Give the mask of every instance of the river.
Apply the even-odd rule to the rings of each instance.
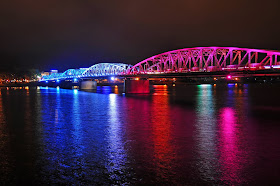
[[[94,92],[42,87],[0,88],[0,184],[9,185],[45,185],[49,184],[102,185],[141,185],[146,184],[165,185],[257,185],[280,184],[280,84],[240,84],[204,85],[190,85],[170,87],[163,85],[155,85],[152,93],[147,95],[129,95],[123,94],[120,87],[112,87],[106,86],[100,87]]]

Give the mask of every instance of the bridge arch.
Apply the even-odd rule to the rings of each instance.
[[[234,70],[253,70],[269,68],[280,68],[280,60],[279,62],[280,51],[267,50],[232,47],[197,47],[193,48],[187,48],[175,50],[170,51],[159,54],[146,59],[138,63],[127,70],[126,74],[152,74],[174,72],[194,72],[205,71],[209,72],[211,71]]]
[[[126,73],[127,69],[131,67],[131,65],[120,63],[98,63],[86,69],[82,74],[83,77],[94,76],[100,76],[117,75],[121,75]]]
[[[85,77],[104,76],[117,75],[121,75],[126,73],[127,69],[128,69],[133,66],[132,65],[121,63],[99,63],[92,66],[88,68],[73,69],[69,69],[67,70],[62,73],[54,73],[50,75],[46,76],[43,76],[42,79],[43,81],[50,80],[59,80],[63,79],[80,78]]]

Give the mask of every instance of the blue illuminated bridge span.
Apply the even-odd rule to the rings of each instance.
[[[147,78],[152,77],[189,77],[226,76],[230,74],[237,76],[245,76],[249,75],[254,76],[262,76],[279,75],[280,63],[280,51],[231,47],[196,47],[194,48],[187,48],[170,51],[153,56],[142,61],[133,66],[128,64],[118,63],[99,63],[87,68],[73,69],[69,69],[62,73],[52,73],[51,75],[42,77],[42,81],[55,80],[100,78],[109,76],[130,77],[134,77],[138,76]]]

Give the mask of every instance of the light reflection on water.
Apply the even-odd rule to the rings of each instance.
[[[12,163],[11,160],[9,148],[10,138],[8,128],[6,123],[6,119],[3,107],[2,89],[0,89],[0,153],[0,174],[1,176],[6,177],[7,180],[11,179],[11,175],[9,175],[9,172],[11,172],[11,167],[8,165]]]
[[[220,157],[221,166],[222,178],[220,179],[227,181],[231,184],[235,183],[236,184],[240,184],[238,179],[242,176],[239,175],[241,172],[241,168],[242,164],[238,163],[243,160],[238,156],[238,147],[237,142],[238,144],[237,137],[238,133],[236,125],[236,121],[235,114],[232,108],[228,107],[224,107],[220,112],[220,116],[221,120],[220,125],[220,137],[219,150],[221,154]]]
[[[164,181],[168,179],[171,175],[174,175],[172,164],[175,157],[171,142],[171,125],[172,121],[170,117],[170,112],[168,103],[167,88],[163,84],[163,92],[159,93],[155,93],[152,99],[151,112],[156,114],[151,117],[152,129],[153,134],[152,138],[154,142],[154,154],[155,170],[158,180]]]
[[[279,110],[280,100],[274,96],[280,93],[279,87],[265,87],[246,85],[200,85],[181,87],[177,85],[173,87],[160,85],[154,87],[154,92],[149,95],[119,95],[120,87],[99,87],[95,93],[54,88],[0,89],[0,181],[5,184],[86,184],[94,185],[103,184],[107,185],[136,184],[160,184],[207,185],[211,184],[232,185],[277,183],[280,164],[280,144],[275,142],[280,140],[279,116],[272,114]]]
[[[248,174],[243,174],[246,167],[249,167],[253,164],[252,159],[250,156],[252,150],[250,145],[250,137],[248,140],[245,131],[249,121],[246,121],[247,115],[245,114],[248,110],[247,94],[247,90],[246,86],[241,87],[233,86],[229,86],[225,98],[225,103],[224,107],[220,108],[218,117],[219,121],[219,132],[218,139],[219,137],[218,149],[220,156],[219,160],[221,168],[220,167],[221,175],[221,180],[225,183],[232,185],[238,185],[248,183],[252,181],[251,172],[246,173]]]
[[[106,137],[108,138],[108,145],[106,154],[107,154],[107,161],[106,167],[112,181],[118,184],[121,184],[122,182],[126,183],[125,181],[126,179],[124,174],[128,162],[127,158],[125,142],[123,138],[123,133],[122,129],[123,127],[123,123],[120,119],[119,112],[118,110],[121,109],[117,103],[118,99],[116,94],[109,94],[109,124]],[[130,174],[126,176],[130,177]]]
[[[195,135],[197,140],[197,148],[199,157],[198,160],[198,166],[199,172],[204,180],[206,181],[216,180],[215,179],[217,172],[218,161],[216,146],[216,121],[215,112],[216,110],[214,102],[215,102],[213,95],[212,86],[210,85],[198,85],[197,104],[196,109],[197,115],[196,124],[196,128],[197,134]]]

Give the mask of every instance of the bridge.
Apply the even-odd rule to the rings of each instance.
[[[88,68],[70,69],[69,69],[62,73],[53,73],[48,76],[43,76],[41,81],[58,80],[70,79],[85,78],[99,77],[117,75],[122,75],[126,74],[127,69],[133,66],[130,65],[121,63],[100,63],[92,66]]]
[[[69,69],[62,73],[54,73],[48,76],[44,76],[41,81],[59,81],[72,79],[73,82],[82,80],[114,77],[131,78],[136,78],[182,77],[229,77],[234,76],[238,77],[255,76],[280,76],[280,51],[231,47],[196,47],[194,48],[187,48],[170,51],[153,56],[142,61],[133,66],[128,64],[118,63],[102,63],[96,64],[88,68],[73,69]]]

